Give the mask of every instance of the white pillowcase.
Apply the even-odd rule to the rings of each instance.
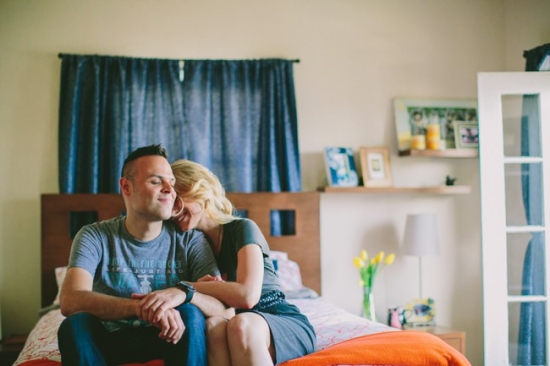
[[[280,280],[281,287],[281,291],[285,292],[290,291],[296,291],[302,289],[303,285],[299,265],[295,262],[288,259],[288,255],[286,252],[272,251],[271,250],[270,257],[272,259],[275,270]]]
[[[56,296],[53,302],[54,305],[60,305],[60,290],[67,271],[67,267],[65,266],[63,267],[59,267],[55,268],[55,272],[56,282],[58,287],[58,291]]]
[[[279,260],[283,259],[284,260],[288,260],[288,253],[280,251],[270,251],[270,255],[269,257],[273,260]]]

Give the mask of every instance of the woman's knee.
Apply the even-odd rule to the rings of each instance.
[[[207,338],[209,346],[223,345],[227,344],[227,320],[221,317],[211,317],[206,320],[206,326]]]
[[[225,318],[217,316],[213,316],[206,319],[206,328],[208,333],[212,333],[220,331],[225,332],[226,327],[228,322]]]
[[[228,321],[227,328],[227,332],[228,338],[234,337],[243,340],[252,340],[256,338],[259,338],[261,333],[260,330],[265,327],[265,328],[269,333],[269,329],[264,319],[260,316],[256,314],[250,313],[244,313],[235,316]]]

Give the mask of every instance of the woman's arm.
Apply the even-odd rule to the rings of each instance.
[[[141,300],[139,306],[138,317],[151,323],[156,323],[168,310],[176,307],[183,303],[186,297],[186,292],[178,287],[171,287],[166,289],[155,291],[147,295],[139,294],[133,294],[132,298]],[[206,317],[219,316],[227,318],[231,318],[233,311],[223,304],[220,300],[208,295],[196,292],[193,296],[190,303],[198,307]]]
[[[231,307],[243,309],[249,309],[256,305],[260,299],[264,273],[264,266],[262,250],[259,245],[253,244],[242,246],[238,253],[237,278],[235,282],[229,282],[209,281],[192,283],[198,292],[215,297],[227,305]]]

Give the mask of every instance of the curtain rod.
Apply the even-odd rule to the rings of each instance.
[[[89,56],[110,57],[130,58],[149,59],[154,59],[156,58],[139,57],[123,56],[103,55],[99,55],[95,54],[93,55],[77,55],[80,56]],[[178,61],[180,60],[187,61],[206,60],[204,59],[164,59],[160,58],[159,60],[169,60]],[[57,57],[61,59],[65,56],[74,56],[78,54],[59,53]],[[300,63],[300,59],[291,59],[287,61],[290,61],[294,63]],[[219,59],[211,59],[214,61],[220,60],[227,61],[238,61],[240,60],[229,59],[231,60]],[[244,59],[247,60],[255,60],[253,59]],[[270,59],[275,59],[273,58],[267,58]]]

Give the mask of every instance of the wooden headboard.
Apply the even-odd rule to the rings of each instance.
[[[248,217],[256,222],[264,234],[272,250],[283,251],[288,253],[290,259],[297,262],[300,266],[303,284],[321,294],[320,256],[319,192],[277,193],[262,193],[228,193],[227,196],[238,210],[246,211]],[[51,304],[57,293],[57,287],[54,274],[55,268],[67,265],[72,242],[71,231],[71,212],[94,212],[96,220],[103,220],[120,215],[125,209],[121,196],[117,194],[43,194],[41,198],[41,279],[42,289],[41,302],[43,307]],[[270,214],[272,210],[287,210],[295,212],[295,235],[272,237],[270,233]]]

